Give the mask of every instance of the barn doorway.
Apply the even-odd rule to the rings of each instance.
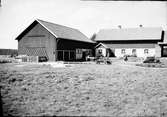
[[[74,61],[75,59],[75,51],[73,50],[57,50],[57,60],[60,61]]]

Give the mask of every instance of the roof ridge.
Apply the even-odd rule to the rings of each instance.
[[[105,28],[99,30],[119,30],[132,29],[164,29],[160,26],[158,27],[136,27],[124,28],[118,29],[120,28]]]

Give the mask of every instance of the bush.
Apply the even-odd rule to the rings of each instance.
[[[0,59],[0,63],[2,64],[3,63],[12,63],[12,60],[8,59]]]
[[[45,56],[40,56],[39,58],[39,62],[44,62],[48,61],[47,57]]]

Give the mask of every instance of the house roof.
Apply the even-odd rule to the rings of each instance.
[[[37,19],[19,35],[16,39],[17,40],[21,39],[28,31],[32,29],[33,25],[37,24],[38,23],[40,24],[53,35],[57,38],[72,40],[85,42],[94,43],[94,42],[87,37],[77,29],[72,28],[57,24],[41,20]]]
[[[95,48],[99,48],[97,47],[102,46],[105,48],[109,48],[106,44],[102,43],[100,43],[96,45]]]
[[[139,27],[141,28],[132,28],[116,29],[103,29],[98,32],[96,36],[95,41],[120,41],[137,40],[161,40],[162,30],[162,28],[161,27],[153,28]]]

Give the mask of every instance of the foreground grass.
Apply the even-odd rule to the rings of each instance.
[[[145,68],[141,67],[118,65],[119,64],[107,65],[94,65],[90,64],[73,65],[72,67],[60,68],[53,68],[49,66],[30,64],[0,64],[0,79],[1,91],[3,103],[4,115],[23,116],[33,116],[50,115],[48,116],[57,115],[71,115],[71,116],[75,115],[80,116],[80,115],[99,116],[127,117],[138,116],[155,116],[157,117],[161,115],[165,117],[167,112],[167,69]]]

